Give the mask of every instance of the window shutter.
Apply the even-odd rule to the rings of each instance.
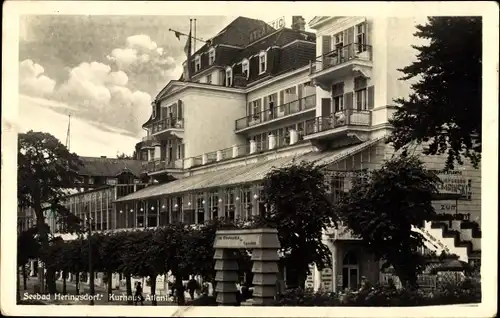
[[[250,102],[248,102],[247,109],[247,116],[251,115],[252,113],[252,103]]]
[[[328,36],[322,36],[322,53],[324,54],[329,53],[332,49],[332,37],[327,35]]]
[[[344,84],[342,81],[341,83],[337,83],[332,85],[332,96],[334,97],[343,95],[344,91]]]
[[[177,103],[178,109],[178,119],[181,120],[183,119],[183,104],[181,100],[178,100],[178,105]]]
[[[353,109],[353,92],[349,92],[345,94],[344,93],[344,97],[345,109]]]
[[[374,86],[370,86],[369,88],[368,86],[367,97],[367,101],[368,109],[373,109],[374,107]]]
[[[369,28],[370,25],[367,20],[364,24],[365,28],[365,33],[366,43],[364,44],[369,45],[370,45],[370,39],[371,41],[370,37]]]
[[[354,39],[354,35],[355,27],[352,27],[347,30],[347,39],[346,39],[348,47],[347,46],[348,51],[347,58],[350,59],[354,56],[354,54],[355,48],[353,43],[355,42]]]
[[[256,57],[250,58],[249,61],[249,68],[250,72],[249,77],[250,80],[254,79],[258,76],[259,70],[259,58],[257,55]]]
[[[359,90],[367,87],[367,79],[363,77],[359,76],[354,79],[354,91]]]

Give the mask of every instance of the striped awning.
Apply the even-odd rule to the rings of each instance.
[[[183,193],[219,187],[229,187],[239,185],[255,183],[263,179],[265,175],[274,169],[283,167],[291,164],[295,162],[313,162],[318,165],[326,165],[334,163],[355,154],[380,141],[380,137],[357,145],[334,150],[324,151],[313,151],[295,156],[289,156],[273,159],[269,159],[254,163],[212,171],[201,174],[189,176],[168,183],[150,186],[138,191],[118,199],[114,202],[122,202],[136,200],[143,200],[168,195],[177,195]]]

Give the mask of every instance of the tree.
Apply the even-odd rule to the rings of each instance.
[[[478,167],[481,151],[482,97],[482,17],[431,17],[426,25],[418,25],[414,36],[430,40],[428,45],[412,46],[419,51],[417,60],[410,65],[400,70],[405,75],[400,79],[407,80],[417,77],[421,79],[411,86],[413,92],[408,99],[401,98],[395,101],[401,106],[390,121],[394,129],[388,141],[392,142],[396,150],[406,147],[413,142],[420,144],[429,143],[423,153],[432,155],[448,153],[446,168],[453,169],[455,161],[462,165],[462,158],[469,158],[474,166]]]
[[[40,239],[42,249],[47,249],[49,244],[48,234],[49,228],[45,221],[44,211],[51,211],[66,221],[71,218],[68,210],[58,202],[65,194],[64,189],[70,188],[74,186],[78,170],[82,163],[76,154],[72,153],[55,137],[47,133],[30,131],[18,135],[18,206],[23,207],[28,207],[34,210],[37,228]],[[55,281],[49,281],[47,284],[51,293],[56,291]],[[48,273],[47,277],[53,277],[52,273]],[[39,278],[43,284],[42,274]]]
[[[117,155],[117,159],[122,159],[126,160],[124,159],[130,160],[135,158],[135,151],[134,154],[131,156],[124,153],[118,154]]]
[[[425,263],[425,257],[419,252],[424,243],[423,235],[413,230],[414,227],[421,228],[426,220],[431,220],[436,214],[431,203],[433,195],[438,192],[437,185],[439,178],[432,172],[424,170],[423,164],[418,158],[411,156],[401,156],[388,161],[378,170],[374,170],[363,178],[353,179],[353,187],[340,201],[336,206],[340,218],[345,226],[352,231],[354,235],[359,236],[367,249],[372,252],[378,260],[382,259],[386,261],[383,268],[390,266],[394,268],[396,274],[405,286],[416,286],[417,274],[422,270]]]
[[[305,162],[301,163],[294,163],[290,166],[274,169],[265,176],[262,183],[263,187],[263,194],[262,199],[268,211],[256,221],[255,226],[269,226],[277,229],[282,251],[285,256],[285,264],[297,270],[297,275],[295,283],[299,286],[303,286],[309,271],[309,265],[313,263],[320,269],[331,265],[331,253],[326,245],[322,241],[322,233],[329,228],[332,224],[336,225],[336,218],[332,203],[328,197],[326,180],[321,167],[311,163]]]
[[[28,261],[32,259],[38,258],[39,254],[40,246],[39,242],[36,237],[37,233],[37,227],[33,227],[19,233],[17,240],[17,265],[18,269],[17,273],[19,273],[19,268],[21,268],[21,270],[23,281],[23,289],[26,290],[27,288],[27,275],[26,271],[25,266]],[[16,278],[18,281],[18,300],[20,300],[19,279],[19,274],[18,274]]]
[[[122,261],[121,254],[123,251],[121,244],[120,237],[114,233],[107,234],[95,234],[99,241],[98,248],[99,257],[101,264],[101,270],[106,274],[108,295],[107,296],[107,300],[110,301],[112,293],[113,286],[112,285],[112,275],[119,270],[122,265]]]

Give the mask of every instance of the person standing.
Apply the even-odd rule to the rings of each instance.
[[[137,305],[137,303],[139,300],[142,306],[143,304],[144,298],[142,294],[142,289],[141,282],[137,282],[136,287],[135,297],[134,301],[134,305]]]

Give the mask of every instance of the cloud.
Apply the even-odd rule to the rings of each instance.
[[[125,130],[137,135],[141,134],[141,125],[148,119],[151,112],[151,100],[169,81],[178,77],[182,71],[181,65],[161,47],[146,34],[138,34],[126,38],[123,47],[112,48],[104,61],[83,62],[74,67],[66,67],[67,75],[57,86],[55,81],[43,75],[44,70],[42,66],[27,60],[20,63],[20,82],[21,92],[27,95],[49,99],[73,106],[76,110],[50,108],[61,113],[70,113],[92,122]]]
[[[34,63],[31,59],[26,59],[19,64],[19,89],[21,93],[25,93],[34,96],[41,97],[50,95],[54,90],[56,82],[50,78],[44,75],[44,69],[41,65]]]
[[[176,68],[179,63],[171,56],[166,55],[164,48],[159,47],[148,35],[141,34],[131,36],[126,39],[124,47],[114,48],[107,57],[109,61],[119,69],[128,74],[130,81],[130,87],[147,92],[152,95],[156,94],[167,84],[168,80],[175,79],[179,74]]]

